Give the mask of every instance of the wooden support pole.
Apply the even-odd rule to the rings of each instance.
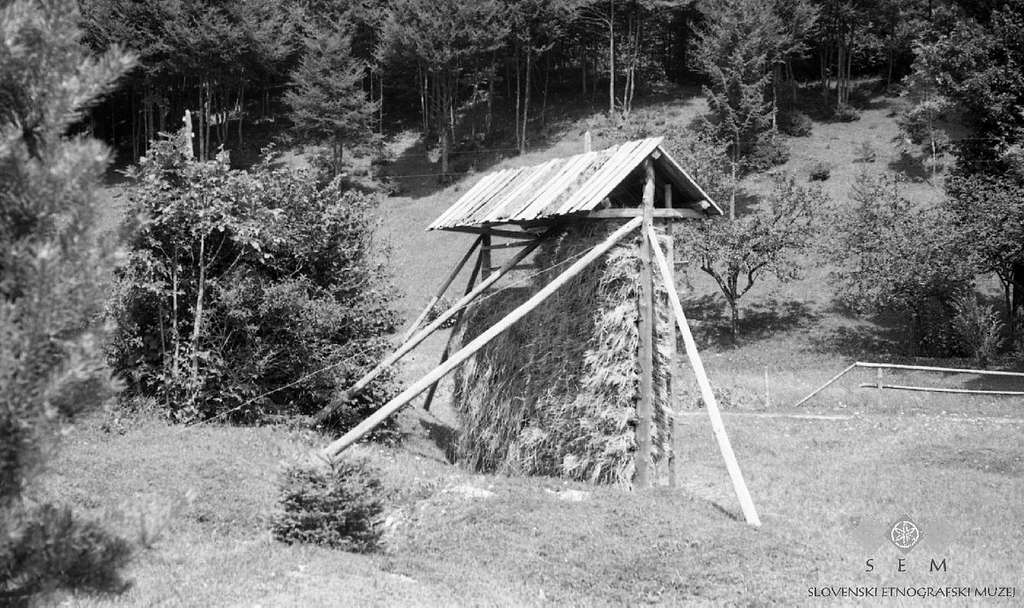
[[[403,335],[401,342],[406,343],[447,290],[481,242],[483,238],[482,236],[477,238],[454,268],[449,274],[436,293],[429,301],[426,306]]]
[[[637,422],[635,427],[637,450],[635,458],[635,473],[633,482],[634,488],[645,488],[650,486],[651,444],[651,425],[653,413],[654,382],[653,377],[654,355],[654,311],[653,280],[651,264],[651,246],[646,236],[648,230],[653,230],[653,201],[655,189],[653,163],[649,158],[645,163],[646,180],[643,191],[642,207],[643,211],[640,247],[640,274],[638,312],[639,348],[638,346],[639,392],[636,410]]]
[[[453,342],[459,331],[465,310],[463,309],[456,314],[454,323],[441,356],[440,363],[444,363],[448,358]],[[482,255],[478,254],[476,262],[470,276],[465,290],[465,294],[469,294],[472,290],[475,283],[480,272],[482,264]],[[431,405],[439,382],[434,382],[429,388],[423,404],[423,409],[428,412]]]
[[[824,383],[802,399],[796,403],[793,407],[798,407],[835,382],[847,373],[858,366],[859,364],[855,362],[847,367]]]
[[[856,367],[894,369],[916,371],[938,372],[945,373],[959,373],[983,375],[1003,376],[1012,377],[1024,377],[1024,372],[1014,372],[995,370],[984,370],[964,368],[952,368],[895,364],[862,362],[855,362]]]
[[[753,526],[760,526],[760,520],[725,430],[720,411],[684,313],[676,291],[668,288],[669,296],[679,329],[683,338],[687,355],[696,377],[704,403],[709,415],[714,433],[747,523]],[[671,277],[671,272],[657,242],[657,234],[651,229],[646,236],[651,242],[655,260],[659,268],[662,278],[668,287]]]
[[[492,246],[490,233],[486,233],[481,236],[481,249],[480,249],[482,257],[482,277],[485,281],[491,274],[491,257],[490,253]]]
[[[518,252],[497,271],[482,281],[470,292],[394,351],[338,398],[325,408],[312,419],[315,424],[323,422],[334,410],[368,385],[375,377],[395,363],[433,333],[457,313],[526,257],[544,240],[542,236]],[[481,246],[480,250],[482,257],[486,258]]]
[[[606,252],[627,234],[637,228],[643,222],[639,217],[631,220],[614,232],[604,241],[596,246],[538,292],[468,344],[453,354],[451,358],[430,372],[372,414],[358,425],[323,449],[322,453],[329,461],[364,436],[386,419],[407,404],[421,392],[452,371],[488,343],[535,308],[594,261]]]
[[[939,387],[925,387],[900,385],[881,384],[877,383],[861,383],[859,387],[866,388],[888,389],[929,392],[982,395],[1005,396],[1024,396],[1024,391],[1003,391],[976,389],[943,388]]]

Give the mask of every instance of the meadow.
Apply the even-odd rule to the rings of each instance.
[[[373,554],[356,554],[275,542],[267,527],[275,508],[277,476],[282,467],[327,442],[325,437],[297,427],[168,426],[154,412],[106,412],[84,419],[71,431],[50,463],[42,492],[112,518],[145,547],[128,572],[133,587],[119,597],[62,596],[63,606],[563,605],[821,605],[810,589],[825,586],[1009,586],[1024,594],[1020,565],[1024,560],[1024,400],[875,391],[856,387],[874,377],[852,375],[797,409],[792,404],[857,358],[901,359],[898,332],[884,319],[856,317],[834,306],[827,268],[811,265],[798,282],[767,282],[743,300],[743,339],[738,347],[723,340],[718,329],[725,313],[709,279],[680,266],[679,285],[725,413],[725,424],[764,525],[757,530],[744,525],[709,425],[692,388],[680,392],[676,442],[678,487],[670,487],[663,467],[657,487],[639,492],[538,478],[477,475],[449,462],[445,449],[457,427],[444,383],[430,413],[413,404],[400,418],[405,439],[395,446],[363,445],[357,449],[382,469],[390,493],[383,547]],[[472,239],[464,235],[424,232],[424,227],[474,181],[473,175],[443,188],[424,176],[399,179],[401,190],[380,209],[403,318],[410,321]],[[877,98],[855,123],[815,123],[811,137],[789,140],[793,153],[783,168],[805,179],[811,165],[824,158],[835,168],[823,187],[840,206],[859,171],[897,171],[909,161],[892,136],[895,99]],[[490,162],[478,170],[530,164],[578,152],[585,120],[565,120],[530,154]],[[396,175],[423,176],[429,158],[410,136],[393,140]],[[923,541],[905,556],[886,539],[886,526],[906,514],[921,526]],[[403,380],[414,380],[434,366],[446,336],[429,338],[400,368]],[[683,128],[706,107],[697,95],[648,109],[670,117],[664,129]],[[980,386],[979,377],[908,374],[905,383]],[[942,185],[918,174],[906,186],[916,200],[934,200]],[[853,163],[864,140],[878,151],[873,163]],[[946,571],[931,572],[932,561],[945,560]],[[759,177],[744,185],[756,193]]]

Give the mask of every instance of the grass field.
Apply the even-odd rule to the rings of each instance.
[[[77,606],[150,606],[741,605],[821,605],[808,588],[826,586],[1016,586],[1017,604],[1024,590],[1024,411],[1024,400],[869,391],[856,386],[874,377],[858,371],[796,411],[790,405],[857,358],[893,358],[899,353],[898,337],[884,320],[848,317],[833,305],[825,268],[811,268],[800,282],[766,284],[743,300],[745,340],[737,348],[719,337],[722,306],[710,282],[696,272],[681,273],[680,283],[713,383],[720,394],[728,431],[764,524],[759,530],[744,525],[705,413],[697,407],[693,388],[682,395],[677,437],[679,488],[659,487],[638,493],[541,478],[526,479],[472,474],[445,460],[445,442],[456,426],[443,386],[431,414],[414,407],[401,416],[406,439],[399,447],[359,446],[383,470],[391,495],[384,549],[368,556],[274,542],[266,526],[274,510],[276,477],[282,466],[325,442],[324,436],[281,427],[170,426],[144,414],[112,425],[108,414],[80,422],[50,465],[42,492],[112,518],[146,546],[130,569],[133,587],[119,598],[63,597],[61,603]],[[402,194],[386,200],[381,213],[404,318],[412,319],[472,238],[423,228],[475,180],[471,176],[443,188],[427,177],[402,178]],[[811,163],[824,159],[835,167],[825,187],[839,205],[859,171],[900,170],[906,160],[893,141],[892,100],[879,98],[852,124],[815,123],[811,137],[791,141],[792,157],[784,168],[804,177]],[[531,164],[579,150],[583,121],[565,120],[534,153],[502,159],[480,169]],[[414,138],[395,138],[396,173],[422,177],[435,170]],[[884,527],[906,513],[922,527],[923,541],[905,556],[886,540]],[[404,363],[403,379],[414,380],[435,365],[446,337],[432,337]],[[680,129],[703,109],[700,98],[692,96],[665,108]],[[901,375],[903,383],[982,386],[980,377]],[[907,189],[916,200],[934,200],[942,185],[916,176]],[[852,163],[862,141],[871,141],[878,153],[875,163]],[[946,572],[928,572],[932,560],[946,559]],[[903,555],[907,572],[896,571]]]

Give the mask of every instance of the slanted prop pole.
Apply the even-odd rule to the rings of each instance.
[[[747,523],[753,526],[761,526],[760,521],[724,427],[718,406],[680,302],[672,281],[672,274],[660,249],[655,231],[651,228],[646,236],[650,240],[655,259],[666,287],[679,329],[683,338],[687,355],[695,374],[702,397],[709,415],[714,433]]]
[[[384,405],[347,433],[324,448],[322,453],[329,461],[364,436],[386,419],[407,404],[421,392],[456,368],[475,353],[535,308],[594,261],[606,252],[627,234],[637,228],[642,222],[642,218],[634,218],[615,231],[604,241],[592,249],[525,302],[516,308],[491,327],[455,353],[445,362],[437,367],[404,391]]]
[[[442,284],[434,296],[431,298],[426,306],[412,324],[406,331],[402,338],[402,343],[407,342],[440,299],[463,268],[470,257],[481,244],[483,237],[479,236],[473,243]]]
[[[459,330],[465,310],[463,309],[456,314],[455,320],[450,333],[441,357],[440,363],[444,363],[448,358],[450,354],[452,344]],[[467,294],[471,292],[481,270],[483,259],[482,252],[477,257],[476,263],[471,273],[464,293]],[[436,382],[430,386],[424,401],[423,406],[424,411],[429,411],[438,383]]]
[[[433,333],[449,319],[468,304],[525,258],[545,239],[543,235],[519,251],[499,269],[485,279],[471,291],[398,348],[358,381],[341,396],[318,413],[313,419],[314,425],[323,422],[337,408],[363,389],[375,378],[381,373],[399,360]],[[481,246],[480,251],[484,251]]]

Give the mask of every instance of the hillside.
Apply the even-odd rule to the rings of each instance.
[[[365,555],[277,543],[266,530],[276,501],[275,479],[282,465],[325,443],[318,434],[283,427],[167,426],[145,412],[127,416],[112,412],[80,424],[51,466],[44,492],[112,516],[147,547],[130,571],[134,587],[117,598],[65,597],[64,606],[126,606],[531,605],[815,605],[822,599],[811,595],[818,586],[1013,585],[1019,575],[1022,506],[1014,498],[1024,493],[1019,401],[870,393],[848,380],[796,412],[789,405],[864,352],[888,353],[892,338],[884,324],[848,316],[833,306],[825,268],[817,267],[792,284],[767,283],[744,302],[744,340],[739,348],[728,344],[715,331],[725,313],[712,283],[698,272],[680,273],[687,312],[695,322],[708,370],[726,412],[726,424],[765,526],[757,531],[744,526],[705,415],[685,395],[679,425],[679,489],[662,486],[641,494],[544,478],[527,479],[474,474],[447,462],[444,447],[457,427],[443,388],[430,414],[414,406],[403,414],[404,441],[399,447],[361,446],[356,450],[382,469],[391,494],[383,551]],[[577,117],[549,130],[546,143],[524,155],[503,158],[445,187],[436,184],[429,156],[411,133],[393,139],[393,173],[402,192],[385,200],[380,210],[403,318],[409,323],[472,239],[423,229],[486,170],[531,164],[578,152],[588,117]],[[810,165],[824,159],[835,167],[823,186],[840,206],[858,171],[890,171],[900,159],[891,112],[896,100],[878,98],[855,123],[815,123],[810,137],[790,139],[791,159],[782,167],[806,180]],[[911,556],[909,573],[897,572],[897,553],[880,538],[861,544],[857,521],[884,523],[903,512],[911,513],[930,530],[946,529],[956,544],[935,542]],[[666,118],[664,129],[684,128],[704,107],[699,96],[644,109]],[[410,381],[434,367],[447,336],[441,331],[406,360],[401,375]],[[933,202],[942,184],[918,180],[907,184],[908,193],[923,203]],[[862,140],[878,151],[874,163],[853,163]],[[950,572],[937,583],[927,560],[947,558]],[[751,178],[744,187],[757,192],[763,178]],[[878,571],[865,573],[865,560],[874,558]]]

